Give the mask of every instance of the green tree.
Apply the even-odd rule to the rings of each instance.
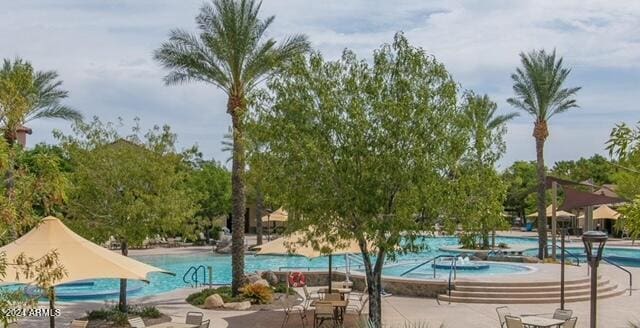
[[[581,158],[576,161],[573,160],[556,162],[551,170],[551,174],[554,176],[570,180],[579,182],[592,179],[594,184],[598,185],[609,184],[613,183],[614,177],[617,170],[616,167],[603,156],[598,154],[596,154],[589,158]]]
[[[502,173],[502,178],[507,185],[507,194],[504,205],[507,210],[515,211],[520,218],[524,219],[527,213],[535,211],[536,204],[535,199],[528,196],[536,189],[537,181],[537,169],[535,161],[516,161]]]
[[[199,194],[202,197],[199,202],[199,209],[197,212],[197,216],[206,221],[205,227],[209,229],[213,226],[215,219],[225,216],[231,211],[231,180],[229,171],[221,165],[213,161],[201,161],[193,171],[189,180],[189,187]]]
[[[448,183],[446,176],[464,151],[467,139],[460,126],[460,115],[456,100],[457,86],[444,67],[421,49],[412,47],[402,34],[396,34],[393,44],[384,45],[374,52],[373,65],[357,59],[354,53],[345,50],[341,60],[327,63],[318,53],[294,61],[281,77],[275,77],[268,83],[271,93],[264,96],[261,109],[258,114],[249,130],[265,147],[262,160],[266,167],[265,188],[275,201],[289,210],[288,229],[306,231],[309,243],[318,247],[317,240],[327,240],[338,246],[346,240],[357,240],[363,257],[369,296],[369,317],[376,327],[381,327],[381,277],[383,264],[387,258],[393,258],[399,253],[418,250],[421,246],[413,242],[421,230],[430,228],[419,213],[439,211],[443,207]]]
[[[231,116],[233,133],[232,192],[232,289],[235,296],[244,277],[244,258],[245,170],[244,125],[245,115],[248,109],[248,98],[263,80],[276,73],[295,56],[308,51],[310,46],[304,35],[293,35],[280,44],[271,38],[266,39],[265,32],[274,20],[274,15],[262,20],[258,16],[261,4],[251,0],[214,0],[209,4],[203,5],[196,20],[200,33],[195,35],[180,29],[171,31],[169,41],[165,42],[154,54],[155,59],[172,72],[165,77],[165,84],[176,84],[194,81],[210,83],[224,91],[228,95],[227,112]]]
[[[506,146],[503,138],[506,131],[506,123],[518,114],[513,113],[497,115],[497,105],[486,95],[482,96],[476,95],[472,92],[466,92],[462,106],[463,119],[469,134],[469,146],[467,152],[463,157],[456,176],[453,182],[457,189],[454,193],[459,198],[453,210],[452,216],[458,218],[462,224],[466,235],[460,240],[469,248],[489,249],[489,233],[506,226],[506,222],[502,216],[504,199],[506,194],[506,186],[496,171],[494,166],[504,153]]]
[[[70,223],[85,236],[97,242],[104,242],[112,235],[120,241],[122,255],[128,256],[129,245],[140,245],[147,236],[160,233],[175,233],[183,231],[183,223],[194,215],[197,208],[198,197],[187,188],[188,172],[184,154],[176,153],[174,147],[176,137],[167,126],[162,128],[156,127],[143,136],[139,136],[139,128],[135,127],[132,135],[122,137],[118,134],[115,126],[110,123],[104,124],[96,118],[88,124],[80,123],[74,126],[75,135],[58,135],[71,161],[73,168],[67,210]],[[126,280],[122,279],[120,286],[119,309],[126,312]]]
[[[537,175],[537,199],[539,248],[538,257],[542,259],[547,256],[546,207],[546,173],[544,161],[544,144],[549,134],[548,121],[553,116],[567,111],[578,106],[574,97],[581,87],[569,88],[564,88],[565,81],[571,70],[563,67],[563,58],[556,59],[555,50],[550,54],[543,50],[520,54],[522,67],[516,69],[515,73],[511,75],[515,97],[507,99],[508,103],[534,117],[534,124],[533,135],[536,145]]]

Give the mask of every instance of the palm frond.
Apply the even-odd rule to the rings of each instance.
[[[76,110],[70,107],[58,104],[53,104],[48,107],[37,110],[32,112],[25,118],[25,122],[37,119],[60,119],[72,121],[78,121],[83,119],[82,114]]]

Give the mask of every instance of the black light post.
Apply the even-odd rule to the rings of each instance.
[[[591,268],[591,292],[590,323],[590,328],[596,328],[596,323],[597,289],[598,285],[597,280],[598,279],[597,268],[601,260],[604,247],[608,237],[604,232],[598,231],[588,231],[583,234],[582,238],[585,248],[588,263]]]
[[[564,217],[559,221],[562,222],[561,233],[561,279],[560,302],[560,308],[564,311],[565,299],[565,246],[566,224],[571,221]]]

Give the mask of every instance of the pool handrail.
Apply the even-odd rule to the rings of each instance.
[[[605,257],[602,257],[602,260],[625,272],[629,275],[629,296],[633,295],[632,294],[632,280],[633,280],[631,272],[620,265],[610,260]]]
[[[419,264],[408,270],[400,274],[401,277],[406,275],[427,264],[431,262],[433,262],[437,259],[442,258],[457,258],[458,255],[454,255],[444,254],[443,255],[439,255]],[[433,276],[434,280],[436,277],[436,269],[434,266],[434,271]]]
[[[580,266],[580,261],[579,256],[567,250],[565,246],[564,249],[561,245],[557,244],[556,243],[556,247],[562,250],[562,252],[567,254],[574,258],[575,258],[577,267],[578,266]]]
[[[192,286],[197,287],[199,282],[198,277],[198,273],[202,268],[202,278],[203,276],[202,283],[199,285],[203,285],[206,281],[207,270],[205,266],[204,265],[201,265],[197,266],[192,266],[187,270],[183,276],[183,281],[187,284],[192,284]],[[189,273],[191,273],[191,279],[189,282],[186,278]]]

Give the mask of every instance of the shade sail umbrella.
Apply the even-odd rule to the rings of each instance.
[[[329,293],[331,292],[332,264],[332,256],[339,254],[347,255],[361,252],[358,242],[354,240],[339,242],[340,246],[336,247],[333,243],[327,242],[319,242],[315,248],[306,240],[306,232],[298,231],[286,236],[274,240],[259,246],[260,248],[256,255],[297,255],[304,256],[308,258],[314,258],[327,255],[329,256]]]
[[[620,216],[621,214],[613,209],[606,205],[602,205],[595,210],[593,212],[593,220],[599,220],[606,219],[617,220]],[[584,215],[581,215],[580,218],[584,218]]]
[[[147,275],[151,272],[173,273],[138,261],[106,249],[83,238],[75,233],[55,217],[45,217],[39,225],[20,238],[5,246],[0,248],[0,253],[4,252],[7,260],[11,261],[22,254],[28,257],[38,259],[55,250],[58,255],[58,260],[68,274],[60,280],[55,282],[54,286],[78,280],[107,278],[140,280],[148,282]],[[9,264],[6,268],[6,274],[3,279],[3,283],[16,283],[29,284],[35,282],[22,276],[16,277],[18,268]]]
[[[286,222],[288,219],[288,212],[280,208],[275,211],[267,215],[266,215],[261,218],[262,222],[269,222],[267,221],[276,222]]]
[[[560,210],[556,210],[556,217],[575,217],[575,215],[571,213],[564,211]],[[552,205],[549,205],[546,209],[546,217],[552,217]],[[536,211],[535,213],[533,213],[526,216],[532,218],[537,218],[538,215]]]

